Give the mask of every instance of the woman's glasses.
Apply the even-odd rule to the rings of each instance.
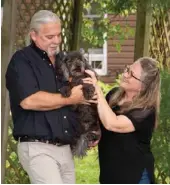
[[[128,73],[129,76],[134,78],[139,81],[143,83],[145,83],[145,82],[138,78],[134,76],[133,71],[131,71],[130,66],[126,66],[124,70],[124,73]]]

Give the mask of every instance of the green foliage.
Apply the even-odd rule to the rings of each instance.
[[[84,12],[88,12],[88,10],[91,10],[91,14],[95,14],[100,16],[96,19],[90,19],[86,17],[83,16],[82,33],[82,40],[87,44],[85,45],[90,45],[93,47],[100,47],[103,45],[104,41],[110,38],[116,37],[118,41],[119,42],[113,43],[113,44],[120,53],[121,49],[121,45],[122,45],[124,40],[131,36],[135,36],[134,35],[135,30],[127,24],[127,25],[122,27],[118,24],[112,25],[109,17],[105,17],[105,14],[119,15],[126,16],[130,14],[130,13],[134,13],[136,12],[137,4],[137,0],[84,0]],[[152,9],[154,8],[154,10],[162,8],[166,13],[170,8],[170,0],[144,0],[150,2]],[[86,46],[85,50],[89,48],[90,47]],[[85,13],[82,14],[85,15]]]
[[[110,14],[114,14],[112,13],[116,14],[114,15],[121,14],[127,15],[128,12],[131,12],[136,9],[136,1],[138,0],[99,0],[101,1],[95,0],[100,3],[101,9],[102,10],[106,13]]]
[[[152,143],[152,148],[155,158],[155,168],[156,168],[155,172],[157,183],[164,183],[162,184],[170,183],[170,84],[170,74],[168,71],[164,71],[163,73],[162,71],[162,80],[161,91],[162,97],[160,111],[160,119],[158,129],[155,131]]]
[[[79,159],[75,158],[75,162],[76,178],[76,184],[99,184],[99,168],[98,159],[97,148],[96,148],[89,150],[88,155],[89,156],[84,157],[83,159]]]
[[[115,84],[106,84],[100,81],[99,80],[98,84],[101,88],[105,96],[112,88],[113,88],[117,86],[117,84],[113,83]]]
[[[166,11],[170,10],[170,1],[168,0],[151,0],[152,6],[152,7],[160,9],[158,8],[162,8]]]
[[[93,47],[102,47],[104,41],[110,38],[116,37],[118,41],[114,43],[113,44],[120,53],[121,47],[121,45],[125,39],[126,39],[130,36],[134,36],[134,29],[132,28],[127,24],[123,27],[122,27],[118,24],[111,24],[111,21],[109,17],[105,16],[107,14],[111,13],[115,15],[118,11],[115,6],[114,8],[111,2],[110,1],[104,0],[94,0],[90,1],[86,0],[84,3],[84,12],[88,12],[88,10],[92,10],[91,14],[96,15],[98,15],[98,18],[91,18],[93,19],[83,16],[87,13],[83,13],[83,15],[82,34],[81,32],[83,42],[87,45],[84,49],[88,49],[90,44],[91,49]],[[127,15],[129,13],[123,8],[127,7],[125,6],[126,7],[122,8],[121,14]],[[116,2],[114,4],[116,7]],[[112,8],[112,12],[111,10],[110,8]],[[131,12],[131,7],[130,10]]]
[[[99,2],[100,6],[101,6],[104,13],[108,13],[112,14],[113,13],[117,15],[118,14],[122,14],[127,15],[127,13],[132,12],[135,10],[136,10],[137,4],[137,0],[93,0],[89,2],[91,2],[96,1],[94,2]],[[162,8],[166,9],[167,11],[170,7],[170,1],[168,0],[144,0],[145,2],[148,1],[151,5],[151,7]]]
[[[5,179],[5,183],[8,184],[29,184],[29,180],[27,175],[25,171],[23,170],[21,165],[18,160],[18,157],[16,153],[17,149],[17,143],[12,136],[12,129],[13,127],[11,118],[10,116],[9,124],[10,126],[8,130],[8,138],[7,153],[6,166]]]

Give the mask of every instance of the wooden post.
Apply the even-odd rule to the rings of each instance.
[[[135,45],[134,60],[136,60],[141,57],[145,56],[149,56],[149,46],[150,28],[150,23],[152,14],[151,7],[151,0],[138,0],[137,3],[137,15],[136,28],[135,41]]]
[[[5,75],[8,63],[13,53],[13,48],[15,40],[16,30],[16,15],[17,5],[16,0],[5,0],[4,4],[3,13],[2,33],[2,48],[1,53],[2,51],[2,55],[1,62],[2,60],[1,71],[1,86],[2,90],[1,95],[1,126],[2,124],[1,131],[1,183],[4,183],[5,172],[6,162],[7,141],[8,139],[8,131],[9,111],[9,102],[8,93],[6,89],[5,82]]]
[[[73,26],[72,32],[73,30],[73,39],[71,41],[72,43],[70,44],[71,48],[71,50],[77,50],[81,49],[79,47],[81,36],[81,32],[82,18],[83,6],[84,0],[74,0],[74,8],[73,23],[72,28]]]

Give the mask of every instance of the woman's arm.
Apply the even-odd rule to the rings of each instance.
[[[95,76],[92,71],[88,70],[85,71],[91,76],[92,80],[91,82],[93,83],[96,89],[97,97],[98,106],[97,106],[100,119],[104,127],[108,130],[121,133],[126,133],[135,131],[135,129],[130,119],[127,117],[123,115],[121,115],[117,116],[112,110],[105,99],[103,93],[100,88],[97,84],[97,80],[95,77]],[[89,78],[89,82],[90,84],[90,80]]]
[[[135,131],[135,129],[130,119],[127,117],[123,115],[121,115],[117,116],[110,107],[105,99],[105,98],[99,86],[97,84],[96,86],[96,90],[98,98],[98,111],[100,119],[105,128],[108,130],[121,133],[126,133]]]

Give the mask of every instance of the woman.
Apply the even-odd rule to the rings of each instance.
[[[106,100],[101,90],[97,84],[97,81],[92,71],[85,71],[92,77],[92,81],[95,85],[97,94],[98,110],[101,122],[101,128],[102,136],[98,146],[99,152],[100,176],[100,183],[109,184],[116,184],[145,183],[145,184],[154,183],[154,158],[150,148],[150,143],[153,131],[157,124],[160,102],[160,76],[156,61],[151,58],[145,57],[139,59],[130,66],[125,68],[119,87],[113,89],[106,95]]]

